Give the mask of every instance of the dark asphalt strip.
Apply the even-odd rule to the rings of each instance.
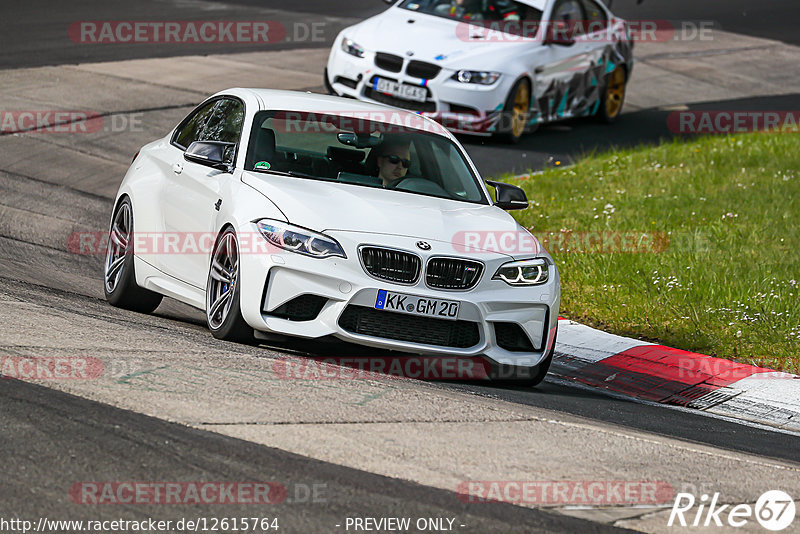
[[[777,459],[800,463],[800,438],[795,434],[786,433],[707,416],[696,412],[630,400],[595,390],[546,381],[535,389],[469,384],[450,384],[443,387],[534,407],[557,411],[659,435],[712,446],[731,451],[755,454],[761,457]],[[712,482],[715,474],[708,473]]]
[[[542,510],[524,508],[502,503],[464,503],[454,493],[315,460],[279,450],[183,426],[112,407],[36,385],[13,380],[0,380],[0,449],[4,451],[2,482],[0,486],[0,517],[94,520],[114,519],[141,520],[150,517],[161,520],[204,517],[278,517],[281,532],[343,532],[346,517],[455,518],[456,532],[587,532],[622,532],[623,530]],[[126,481],[147,482],[276,482],[285,485],[289,493],[286,503],[265,505],[133,504],[88,505],[74,502],[68,491],[79,482],[122,482]],[[306,502],[304,489],[317,483],[318,502]]]

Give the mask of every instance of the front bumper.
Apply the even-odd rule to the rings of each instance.
[[[327,87],[338,95],[418,112],[439,122],[453,132],[476,135],[489,135],[495,132],[507,97],[516,80],[506,75],[501,75],[498,81],[491,85],[465,84],[452,79],[453,69],[443,68],[434,78],[426,79],[411,76],[406,73],[411,58],[404,58],[399,72],[385,70],[376,64],[376,52],[366,51],[363,59],[345,53],[337,46],[333,46],[325,73]],[[375,91],[376,76],[405,84],[427,88],[428,97],[425,103],[406,100]]]
[[[515,287],[491,278],[501,264],[512,260],[509,256],[494,253],[478,254],[457,254],[450,243],[434,242],[432,250],[425,252],[415,248],[416,239],[402,236],[371,235],[344,231],[328,231],[344,248],[348,258],[316,259],[289,252],[266,255],[243,255],[240,262],[242,314],[247,323],[257,331],[309,338],[332,336],[361,345],[421,354],[463,356],[483,356],[499,364],[527,367],[537,367],[552,347],[556,331],[560,298],[560,282],[556,266],[550,266],[550,280],[541,286]],[[425,284],[424,275],[413,285],[398,284],[376,279],[367,274],[360,263],[357,248],[364,243],[413,252],[421,257],[424,266],[430,256],[454,256],[481,261],[485,266],[480,282],[470,291],[432,289]],[[414,316],[375,309],[376,293],[381,289],[407,294],[461,302],[457,321]],[[325,302],[311,320],[295,320],[274,314],[281,306],[303,295],[312,295]],[[530,342],[530,349],[507,350],[498,339],[499,323],[518,326]],[[353,314],[369,316],[364,321],[373,326],[367,331],[352,327]],[[439,342],[435,332],[445,332],[442,339],[459,340],[455,342]],[[408,328],[420,333],[412,340],[407,336]]]

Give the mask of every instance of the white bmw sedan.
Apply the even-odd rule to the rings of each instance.
[[[613,122],[621,112],[627,83],[633,68],[632,44],[627,23],[613,15],[600,0],[399,0],[385,12],[343,30],[334,41],[324,75],[325,84],[330,93],[380,103],[427,114],[456,132],[478,135],[497,135],[513,143],[540,124],[573,117],[593,115],[605,122]]]
[[[504,210],[525,208],[529,204],[522,189],[503,183],[489,182],[495,190],[494,200],[461,145],[439,123],[412,113],[336,97],[268,90],[232,89],[213,96],[196,108],[168,135],[141,148],[120,186],[113,209],[104,277],[105,296],[112,305],[147,313],[153,311],[165,295],[205,310],[208,326],[216,338],[246,342],[282,335],[318,340],[329,336],[357,344],[418,354],[484,358],[493,368],[512,369],[531,384],[544,379],[555,345],[560,294],[559,274],[549,254]]]

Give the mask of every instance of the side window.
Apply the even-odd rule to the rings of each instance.
[[[244,114],[243,106],[238,101],[231,99],[223,99],[218,100],[212,111],[211,117],[207,122],[199,140],[204,141],[218,141],[232,143],[238,143],[240,138]]]
[[[607,20],[605,12],[601,6],[594,0],[582,0],[586,15],[587,33],[594,33],[605,30],[607,26]]]
[[[223,98],[211,102],[201,108],[175,135],[174,142],[185,149],[195,141],[218,141],[239,144],[244,117],[244,110],[242,105],[238,100]],[[232,161],[235,153],[235,148],[231,147],[226,154],[226,161]]]
[[[585,18],[582,6],[580,0],[559,0],[553,10],[552,20],[553,24],[564,25],[561,27],[569,29],[569,34],[574,37],[583,34],[583,29]]]
[[[195,111],[194,115],[186,122],[182,125],[173,138],[173,142],[185,150],[194,141],[200,140],[199,137],[210,117],[217,102],[213,101]]]

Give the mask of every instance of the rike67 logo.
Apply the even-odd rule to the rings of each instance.
[[[792,498],[785,492],[778,490],[771,490],[762,494],[754,505],[748,504],[719,504],[720,493],[714,493],[710,499],[708,494],[703,494],[698,501],[692,493],[678,493],[669,516],[668,527],[678,526],[685,527],[730,527],[739,528],[744,527],[753,520],[757,521],[763,528],[772,531],[782,531],[793,523],[796,512],[796,505]]]

